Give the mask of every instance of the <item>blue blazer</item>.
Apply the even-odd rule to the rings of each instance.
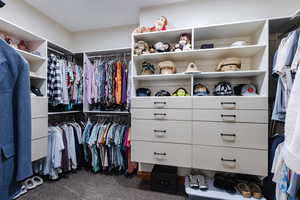
[[[9,200],[20,190],[20,181],[21,181],[32,175],[31,152],[31,112],[30,91],[29,68],[28,63],[11,47],[2,40],[0,38],[0,200]]]

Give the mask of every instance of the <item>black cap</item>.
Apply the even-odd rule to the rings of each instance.
[[[1,0],[0,1],[0,8],[4,7],[5,5],[5,3]]]

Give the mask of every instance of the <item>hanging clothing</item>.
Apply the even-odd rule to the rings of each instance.
[[[64,58],[61,58],[51,53],[48,59],[48,68],[47,77],[48,75],[47,81],[49,104],[52,106],[64,105],[69,106],[75,105],[82,104],[83,100],[82,101],[83,79],[83,72],[82,67],[72,62],[68,61]]]
[[[86,80],[85,88],[86,94],[85,98],[88,104],[90,104],[92,109],[99,110],[122,110],[129,109],[128,102],[129,97],[128,88],[128,74],[129,66],[128,61],[120,59],[104,60],[99,59],[93,60],[93,64],[85,55],[85,74]]]
[[[284,155],[284,159],[289,169],[290,169],[294,172],[300,174],[300,119],[300,105],[299,101],[300,97],[300,73],[297,73],[295,79],[293,86],[289,103],[288,103],[286,120],[285,129],[285,136],[284,151],[283,149]]]
[[[1,109],[0,118],[0,123],[1,127],[0,132],[0,166],[1,170],[0,183],[0,195],[1,199],[11,199],[20,189],[20,182],[32,175],[31,152],[31,112],[30,93],[29,66],[25,59],[4,41],[0,39],[0,111]]]

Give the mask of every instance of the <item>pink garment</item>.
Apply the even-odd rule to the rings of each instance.
[[[85,65],[84,69],[85,79],[85,98],[87,102],[87,103],[92,104],[92,89],[93,73],[93,66],[88,57],[84,54]]]

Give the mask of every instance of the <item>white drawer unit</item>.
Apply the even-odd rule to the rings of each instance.
[[[171,108],[175,109],[180,108],[192,108],[192,98],[190,97],[133,97],[132,100],[132,108],[152,108],[156,109],[158,108],[162,108],[166,109]]]
[[[268,123],[268,111],[266,110],[193,110],[193,120],[205,121],[226,122],[239,122],[258,123]]]
[[[35,161],[39,159],[43,158],[47,156],[48,146],[48,137],[44,137],[44,138],[37,139],[32,141],[32,161]]]
[[[47,117],[45,118],[36,118],[32,119],[32,140],[34,140],[40,138],[46,137],[48,134],[48,119]]]
[[[260,124],[238,123],[234,123],[212,122],[207,122],[193,121],[193,144],[208,145],[215,146],[232,147],[247,148],[267,150],[268,148],[268,124]]]
[[[250,109],[261,110],[267,110],[268,108],[268,98],[266,97],[240,97],[220,96],[208,96],[204,97],[193,97],[193,108],[198,109],[226,109],[241,110],[239,109],[246,110]]]
[[[233,148],[215,147],[195,145],[193,147],[193,165],[192,163],[193,168],[197,168],[202,169],[228,172],[250,174],[264,176],[268,175],[267,174],[268,164],[268,151],[262,150],[254,150]]]
[[[32,118],[48,117],[48,100],[47,98],[37,97],[31,97],[31,104],[32,114]]]
[[[132,141],[131,154],[132,152],[132,160],[137,162],[144,163],[157,164],[174,166],[183,167],[192,167],[192,145],[179,144],[161,143],[157,143],[138,141]]]
[[[192,140],[192,122],[190,121],[168,121],[162,120],[164,121],[152,120],[133,120],[132,123],[132,140],[159,142],[180,143],[191,144]]]
[[[140,119],[159,120],[192,120],[192,109],[133,109],[131,110],[132,114],[132,119]]]

